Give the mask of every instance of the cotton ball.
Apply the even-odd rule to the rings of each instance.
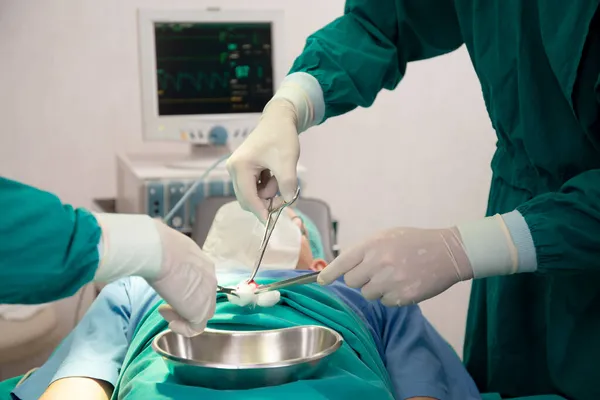
[[[229,294],[227,294],[227,298],[230,303],[243,307],[252,303],[253,303],[253,296],[242,296],[238,294],[238,296]]]
[[[252,305],[257,305],[261,307],[271,307],[277,304],[280,300],[280,291],[272,291],[256,294],[255,292],[258,286],[255,282],[247,283],[244,281],[237,286],[235,290],[236,295],[227,295],[228,301],[233,304],[237,305],[241,307]]]
[[[256,296],[253,292],[257,289],[255,285],[242,282],[236,287],[235,292],[236,295],[227,295],[229,302],[237,305],[242,307],[256,302]]]
[[[272,307],[277,304],[280,300],[280,293],[281,292],[273,290],[275,291],[263,292],[265,293],[259,293],[259,294],[255,296],[257,297],[256,301],[258,306],[265,307]]]

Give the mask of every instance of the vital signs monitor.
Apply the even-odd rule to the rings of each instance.
[[[182,141],[197,145],[223,145],[233,139],[242,139],[254,128],[264,107],[285,75],[282,59],[283,13],[276,11],[168,10],[138,10],[138,18],[143,126],[144,140]]]

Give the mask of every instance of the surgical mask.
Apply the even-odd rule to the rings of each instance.
[[[258,256],[261,242],[265,232],[265,227],[252,213],[242,210],[238,202],[231,202],[221,207],[215,217],[203,247],[203,251],[213,259],[218,270],[243,268],[251,270]],[[299,258],[301,246],[301,231],[284,209],[272,233],[261,264],[260,270],[287,269],[295,269]]]

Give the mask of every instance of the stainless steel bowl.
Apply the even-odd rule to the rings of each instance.
[[[154,339],[152,345],[155,352],[162,356],[171,373],[183,384],[224,390],[233,389],[247,389],[266,386],[272,386],[312,377],[326,364],[328,357],[340,347],[343,341],[341,335],[331,329],[320,326],[301,326],[289,328],[263,331],[227,331],[208,329],[200,335],[190,338],[183,337],[169,330],[161,333]]]

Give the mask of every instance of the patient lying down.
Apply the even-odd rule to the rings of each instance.
[[[264,232],[264,226],[258,222],[252,214],[242,210],[236,201],[223,206],[218,212],[204,245],[203,250],[213,258],[221,270],[227,269],[227,264],[237,270],[240,265],[252,266],[257,257]],[[282,270],[295,269],[319,271],[325,267],[326,263],[322,258],[322,251],[317,244],[321,242],[317,230],[313,228],[313,235],[309,234],[300,216],[292,208],[287,208],[277,224],[261,263],[261,270]],[[237,296],[230,295],[226,296],[230,302],[242,306],[255,304],[264,307],[269,307],[278,303],[281,295],[277,290],[258,294],[254,293],[258,285],[254,282],[247,283],[245,279],[235,286]],[[315,249],[310,249],[312,240]],[[249,232],[239,236],[238,232]]]
[[[278,386],[236,391],[220,391],[182,385],[171,376],[162,360],[151,348],[151,340],[168,326],[156,308],[163,302],[144,280],[133,277],[120,280],[106,286],[75,330],[66,338],[48,361],[12,392],[17,399],[107,399],[111,397],[122,399],[261,399],[285,397],[289,399],[445,399],[467,400],[480,398],[474,384],[450,346],[443,340],[421,314],[418,306],[388,308],[377,302],[367,302],[357,291],[338,282],[326,287],[312,284],[281,291],[279,302],[269,307],[241,307],[226,301],[218,301],[216,312],[208,326],[215,329],[241,330],[270,329],[311,324],[324,325],[336,330],[344,337],[344,344],[331,358],[325,370],[314,378]],[[295,256],[277,252],[275,239],[273,253],[266,259],[265,268],[256,280],[260,283],[291,277],[324,267],[318,233],[310,221],[291,211],[284,216],[285,224],[296,229],[298,243],[287,243],[298,250]],[[206,248],[215,257],[220,285],[234,285],[248,276],[249,270],[245,254],[236,254],[223,243],[218,246],[212,243],[220,224],[236,226],[237,212],[231,212],[230,217],[220,212],[215,219]],[[237,232],[230,237],[220,237],[221,242],[238,242]],[[278,240],[296,240],[294,234],[287,237],[281,231]],[[243,245],[238,251],[250,251]],[[220,254],[214,252],[220,248],[224,249]]]

